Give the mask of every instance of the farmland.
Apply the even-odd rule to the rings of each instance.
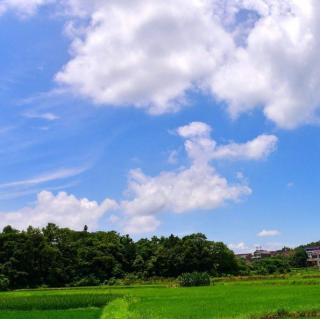
[[[201,319],[224,318],[242,318],[261,317],[278,312],[283,317],[288,316],[307,316],[314,317],[319,315],[320,305],[320,278],[318,273],[299,274],[251,280],[247,278],[233,278],[219,279],[212,286],[206,287],[180,288],[165,284],[153,285],[140,285],[125,287],[107,287],[64,289],[29,290],[0,293],[0,319],[71,319],[75,318],[84,319],[112,318],[117,319],[143,319],[147,318],[154,319]]]

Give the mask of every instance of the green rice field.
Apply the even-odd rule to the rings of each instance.
[[[200,319],[227,318],[280,318],[318,317],[320,313],[320,273],[286,277],[258,279],[253,280],[245,277],[241,280],[235,278],[218,280],[211,286],[205,287],[179,288],[165,284],[149,286],[145,285],[125,287],[100,287],[94,288],[30,290],[0,293],[0,319],[72,319],[76,318],[83,319]]]

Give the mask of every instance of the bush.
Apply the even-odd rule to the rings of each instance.
[[[288,260],[283,258],[272,257],[270,258],[266,258],[255,261],[252,265],[254,274],[264,275],[275,274],[284,274],[290,272],[290,266]]]
[[[94,277],[90,276],[91,277],[86,277],[72,284],[74,285],[71,286],[78,287],[95,286],[101,285],[100,284],[100,280]]]
[[[193,272],[191,273],[185,273],[181,275],[177,278],[178,284],[182,287],[201,286],[209,286],[210,284],[210,278],[208,274],[206,273]]]
[[[118,280],[116,278],[112,277],[108,280],[105,280],[103,284],[103,285],[114,286],[118,284]]]
[[[0,291],[5,291],[9,289],[10,284],[9,280],[6,276],[2,275],[0,275]]]

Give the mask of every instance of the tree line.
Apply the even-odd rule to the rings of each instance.
[[[181,238],[176,236],[146,238],[135,241],[127,235],[121,235],[113,231],[105,232],[101,231],[89,232],[86,226],[83,231],[76,231],[65,228],[61,228],[54,224],[48,224],[44,229],[30,227],[25,231],[19,231],[9,226],[5,227],[0,234],[0,289],[6,288],[10,289],[40,287],[56,287],[90,285],[96,285],[110,283],[114,280],[131,276],[144,280],[154,277],[175,278],[183,273],[198,272],[206,272],[212,276],[235,275],[258,271],[260,267],[277,271],[277,267],[286,272],[290,262],[284,259],[276,262],[269,261],[273,266],[247,264],[246,262],[237,258],[233,252],[223,243],[208,240],[205,235],[200,233],[188,235]]]

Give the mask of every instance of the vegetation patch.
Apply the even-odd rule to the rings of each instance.
[[[319,307],[320,285],[303,285],[311,279],[303,279],[303,271],[298,274],[292,272],[288,279],[277,280],[273,279],[267,279],[248,281],[226,281],[217,282],[212,286],[181,288],[169,288],[162,285],[145,286],[145,285],[113,287],[81,288],[33,290],[29,290],[0,293],[0,301],[2,305],[0,309],[0,319],[151,319],[228,319],[232,318],[261,319],[320,318]],[[303,284],[292,285],[292,280],[297,280]],[[84,308],[89,304],[94,304],[96,308]],[[303,311],[306,309],[317,309],[312,311]],[[76,309],[67,309],[70,307],[79,307]],[[273,285],[274,281],[280,284]]]
[[[101,316],[100,319],[128,319],[130,316],[129,306],[129,302],[125,299],[121,298],[113,301],[108,305],[104,308]]]
[[[191,273],[185,273],[179,276],[177,280],[179,285],[179,286],[183,287],[202,286],[209,286],[210,284],[210,277],[207,273],[193,272]]]
[[[63,294],[46,294],[42,295],[20,296],[5,295],[0,297],[0,310],[53,310],[83,308],[94,307],[98,307],[100,308],[107,304],[116,298],[118,296],[107,294],[90,294],[86,293],[78,294],[65,293]]]
[[[278,311],[257,316],[251,316],[251,319],[280,319],[299,318],[316,318],[320,317],[320,310],[295,311],[291,312],[290,311],[283,309],[278,310]]]
[[[98,319],[101,313],[101,309],[97,308],[89,308],[87,309],[82,309],[60,310],[52,310],[40,311],[36,310],[28,311],[0,311],[0,319]]]

